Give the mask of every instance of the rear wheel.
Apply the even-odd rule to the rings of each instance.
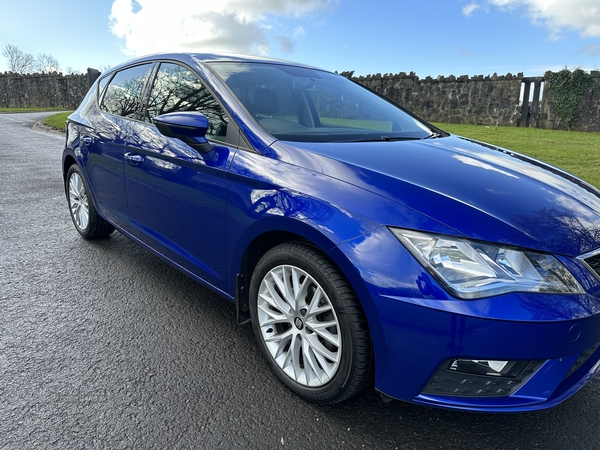
[[[106,237],[114,231],[114,227],[99,216],[89,196],[89,189],[87,184],[79,167],[74,163],[69,169],[67,175],[65,189],[71,217],[77,231],[86,239],[93,239]]]
[[[260,346],[275,373],[284,384],[304,399],[319,403],[333,403],[342,401],[362,390],[370,378],[372,363],[371,341],[363,311],[353,290],[343,275],[326,256],[312,246],[301,243],[287,243],[276,247],[265,254],[256,267],[251,283],[251,310],[253,329]]]

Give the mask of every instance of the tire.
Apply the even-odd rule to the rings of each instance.
[[[65,190],[70,212],[71,218],[76,229],[85,239],[93,239],[104,238],[108,236],[114,231],[114,227],[101,217],[99,216],[89,195],[89,187],[79,167],[75,163],[68,169],[65,185]]]
[[[290,242],[277,246],[266,253],[257,264],[252,277],[250,289],[250,309],[253,329],[260,348],[277,376],[287,387],[304,399],[316,403],[336,403],[348,399],[363,389],[370,380],[372,372],[372,346],[367,324],[360,304],[352,288],[344,276],[328,257],[312,246],[298,242]]]

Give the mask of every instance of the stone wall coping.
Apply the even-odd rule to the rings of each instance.
[[[361,82],[365,82],[377,80],[391,79],[396,80],[410,80],[414,82],[468,82],[479,81],[500,80],[517,81],[525,78],[522,71],[515,75],[509,72],[505,75],[499,75],[495,73],[492,75],[473,75],[475,76],[463,75],[458,76],[452,75],[446,76],[440,75],[435,78],[431,76],[426,76],[425,78],[421,78],[414,73],[416,72],[411,72],[408,74],[405,72],[400,72],[396,74],[387,73],[383,74],[379,73],[372,75],[353,77],[352,75],[354,71],[346,71],[341,73],[343,76],[351,77],[355,80]],[[600,72],[596,72],[592,71],[591,74],[598,73],[598,77],[600,77]],[[539,78],[537,77],[525,77],[528,78]]]

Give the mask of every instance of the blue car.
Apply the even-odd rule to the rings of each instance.
[[[69,208],[76,230],[86,239],[107,238],[115,229],[235,304],[238,323],[250,321],[260,349],[280,381],[305,400],[320,403],[342,402],[372,384],[382,397],[453,409],[495,412],[529,411],[551,407],[568,398],[593,378],[600,366],[600,193],[594,187],[560,169],[512,151],[446,133],[372,91],[344,77],[312,67],[264,58],[213,54],[161,54],[135,59],[106,72],[94,83],[80,106],[68,119],[62,171]]]

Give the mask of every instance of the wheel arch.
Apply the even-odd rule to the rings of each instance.
[[[234,297],[236,313],[236,319],[238,323],[244,323],[250,321],[249,308],[249,290],[252,274],[261,257],[271,249],[286,242],[297,241],[313,246],[327,256],[342,273],[354,290],[366,316],[365,306],[362,301],[369,299],[369,292],[362,278],[346,254],[339,249],[338,245],[316,229],[305,223],[294,223],[292,229],[286,227],[281,222],[289,222],[281,218],[275,221],[279,226],[255,235],[241,251],[241,255],[234,264],[235,270],[231,271],[235,278]]]

